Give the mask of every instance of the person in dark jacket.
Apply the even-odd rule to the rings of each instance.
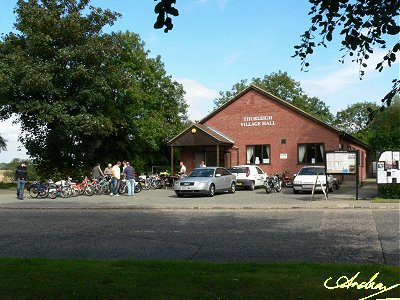
[[[128,196],[132,196],[134,195],[135,179],[135,171],[133,167],[131,166],[129,162],[126,162],[126,166],[123,171],[123,172],[125,176],[128,192]]]
[[[23,200],[24,196],[24,191],[27,178],[28,174],[27,170],[27,166],[25,164],[21,164],[17,169],[15,173],[15,177],[17,184],[17,198],[21,200]]]
[[[100,164],[101,163],[96,163],[94,167],[91,172],[91,175],[93,179],[101,179],[105,177],[105,176],[101,169]]]

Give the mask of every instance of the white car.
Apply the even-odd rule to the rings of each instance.
[[[263,170],[258,167],[254,165],[240,165],[236,166],[232,166],[231,173],[236,176],[236,186],[240,187],[241,186],[246,187],[251,190],[253,190],[257,187],[263,187],[264,183],[268,176]]]
[[[326,189],[326,175],[324,166],[306,166],[301,168],[299,172],[295,176],[293,182],[293,193],[296,194],[302,191],[312,191],[315,184],[315,190],[322,190],[321,183]],[[328,175],[328,183],[329,191],[333,193],[333,179],[332,175]],[[318,180],[317,178],[318,175]]]

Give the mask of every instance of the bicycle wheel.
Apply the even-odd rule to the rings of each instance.
[[[31,189],[29,191],[29,195],[33,198],[37,198],[39,196],[39,192],[37,188],[35,187],[31,187]]]
[[[48,195],[48,189],[46,188],[42,188],[39,192],[39,196],[42,198],[46,198]]]
[[[71,187],[72,192],[71,195],[73,197],[77,197],[79,194],[79,189],[75,187]]]
[[[150,189],[150,185],[147,179],[142,186],[142,189],[145,190],[149,190]]]
[[[155,183],[156,188],[159,189],[162,187],[162,183],[161,180],[156,180]]]
[[[94,190],[91,186],[87,186],[85,190],[84,191],[85,195],[90,196],[92,196],[94,194]]]
[[[142,188],[141,184],[139,183],[135,184],[134,190],[136,194],[137,193],[141,192]]]
[[[57,196],[57,191],[54,189],[50,189],[49,192],[49,196],[51,199],[55,199]]]
[[[105,196],[106,195],[110,194],[111,190],[111,188],[109,184],[105,186],[102,188],[102,191]]]
[[[70,197],[72,193],[72,191],[71,187],[67,186],[63,186],[62,188],[61,186],[61,197],[66,198]]]

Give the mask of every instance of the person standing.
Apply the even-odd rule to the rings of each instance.
[[[131,166],[129,162],[126,162],[126,166],[123,171],[124,175],[125,175],[126,183],[128,191],[128,196],[134,196],[135,182],[135,171],[133,167]]]
[[[205,163],[203,162],[205,161],[201,161],[200,166],[201,167],[206,167]]]
[[[180,163],[180,171],[178,173],[180,176],[185,175],[186,175],[186,167],[182,161]]]
[[[121,162],[119,161],[117,161],[116,166],[115,164],[112,168],[112,177],[111,181],[112,191],[110,194],[110,196],[119,196],[118,191],[120,178],[121,176],[121,169],[120,171]]]
[[[22,164],[18,167],[17,168],[15,173],[15,177],[17,184],[17,197],[19,200],[23,200],[24,196],[24,192],[26,180],[28,175],[27,168],[28,167],[24,164]]]
[[[98,163],[97,162],[91,172],[91,175],[93,179],[101,179],[105,176],[100,167],[100,164]]]
[[[111,176],[112,178],[112,165],[110,162],[106,168],[105,168],[103,173],[105,177],[109,177],[108,180]]]
[[[122,163],[123,167],[123,172],[127,166],[127,162],[125,159]]]

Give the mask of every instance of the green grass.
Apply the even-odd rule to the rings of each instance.
[[[325,280],[331,277],[335,280],[344,274],[349,278],[360,272],[357,282],[368,281],[376,272],[380,272],[379,277],[373,281],[389,286],[399,283],[400,271],[399,266],[298,263],[213,263],[157,261],[105,261],[71,260],[21,259],[0,259],[0,299],[354,299],[358,299],[373,294],[372,290],[342,289],[328,290],[323,285]],[[380,295],[380,298],[400,297],[400,287]]]
[[[374,203],[400,203],[400,199],[388,199],[380,198],[376,198],[371,201]]]
[[[0,189],[8,189],[6,190],[12,189],[16,189],[16,184],[14,183],[10,183],[0,182]]]

